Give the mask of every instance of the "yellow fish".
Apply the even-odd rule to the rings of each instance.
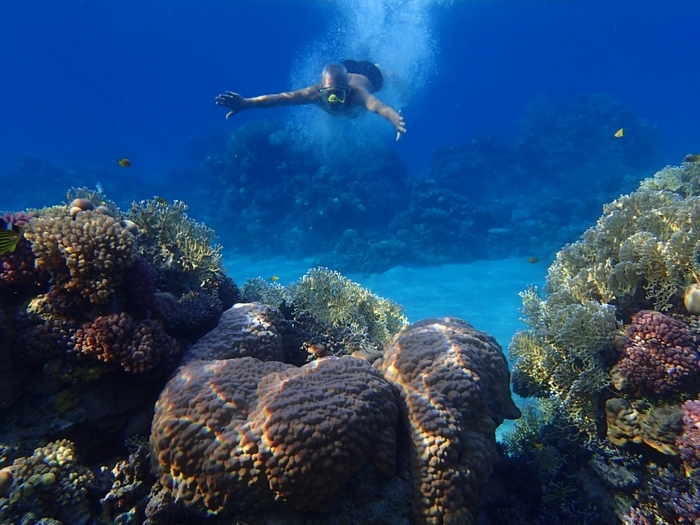
[[[539,260],[539,258],[535,256],[531,257],[530,256],[527,260],[528,263],[534,264],[538,262]]]
[[[683,160],[683,162],[687,163],[691,163],[700,162],[700,154],[689,154],[688,156],[687,154]]]
[[[122,158],[117,161],[117,162],[119,166],[123,168],[127,168],[131,166],[132,164],[129,158]]]
[[[22,230],[20,227],[0,219],[0,254],[9,253],[13,252],[22,236]]]
[[[620,138],[624,136],[624,128],[620,128],[620,129],[616,131],[614,135],[616,138]]]
[[[277,275],[274,275],[270,277],[269,280],[274,283],[279,281],[280,279],[281,278]]]

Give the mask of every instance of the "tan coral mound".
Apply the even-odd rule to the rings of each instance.
[[[284,361],[283,339],[278,329],[285,324],[283,315],[277,308],[259,303],[239,303],[223,313],[216,328],[205,335],[183,355],[183,364],[197,360],[206,361],[236,358],[248,356],[257,358],[264,361]]]
[[[249,357],[205,363],[195,362],[181,368],[162,393],[156,407],[151,436],[153,467],[163,485],[186,505],[216,513],[252,501],[283,500],[302,510],[326,510],[338,489],[370,456],[382,473],[392,476],[395,466],[395,427],[398,417],[398,409],[392,387],[363,360],[347,357],[325,358],[300,368],[277,362],[265,362]]]
[[[81,295],[94,304],[106,304],[114,290],[124,279],[124,270],[132,266],[136,256],[135,237],[123,227],[118,219],[92,211],[82,211],[74,217],[66,216],[50,216],[38,218],[32,221],[25,232],[25,237],[31,241],[37,268],[49,270],[53,280],[61,289]]]
[[[491,336],[476,330],[466,322],[455,318],[424,319],[405,328],[394,339],[380,366],[386,378],[400,389],[403,410],[412,441],[412,466],[414,479],[416,523],[438,525],[475,523],[473,512],[478,506],[480,485],[485,482],[498,458],[495,440],[495,429],[506,418],[517,418],[521,414],[511,399],[507,364],[501,348]]]

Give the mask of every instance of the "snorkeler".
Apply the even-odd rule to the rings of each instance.
[[[357,118],[368,110],[380,115],[393,124],[396,129],[396,141],[406,132],[405,125],[401,111],[396,111],[372,94],[380,90],[383,84],[383,75],[376,65],[368,61],[345,60],[342,64],[327,64],[323,69],[321,83],[310,86],[296,91],[265,95],[246,99],[240,94],[228,91],[215,97],[216,104],[230,109],[226,116],[227,119],[239,111],[256,108],[261,108],[285,105],[294,105],[315,104],[332,116],[342,118]]]

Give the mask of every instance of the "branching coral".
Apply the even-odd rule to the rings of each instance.
[[[665,191],[644,191],[640,190],[607,205],[596,226],[585,232],[581,240],[561,250],[548,273],[549,302],[560,304],[590,300],[613,304],[625,312],[639,310],[645,301],[659,311],[667,310],[673,297],[692,281],[696,273],[696,256],[700,235],[700,199],[694,196],[684,199],[677,194]]]
[[[337,272],[321,267],[310,270],[292,289],[294,308],[309,314],[319,321],[355,333],[364,333],[381,346],[394,334],[407,324],[407,320],[400,305],[376,295]]]
[[[533,287],[522,294],[526,320],[534,329],[516,333],[511,343],[510,354],[514,362],[513,369],[514,391],[523,396],[553,397],[553,401],[564,409],[564,413],[581,429],[588,440],[595,436],[599,394],[610,382],[601,349],[611,344],[618,327],[614,307],[587,300],[582,304],[554,305],[548,300],[541,300]]]
[[[188,217],[187,212],[188,206],[179,200],[169,204],[162,199],[156,198],[151,200],[132,204],[127,217],[139,226],[139,252],[154,267],[178,269],[184,272],[191,272],[197,275],[201,281],[207,280],[211,273],[222,273],[221,253],[222,246],[214,244],[215,232],[207,226]]]

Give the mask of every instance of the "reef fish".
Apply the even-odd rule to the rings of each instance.
[[[691,163],[700,162],[700,154],[689,154],[684,157],[683,162],[687,163]]]
[[[624,128],[621,128],[617,130],[614,135],[616,138],[620,138],[624,136]]]
[[[130,167],[132,164],[129,158],[120,158],[117,162],[120,167],[125,168]]]
[[[270,281],[274,283],[279,281],[280,279],[281,278],[277,275],[272,275],[269,279]]]
[[[22,235],[22,228],[16,225],[14,225],[4,220],[0,219],[0,254],[8,253],[12,253],[15,249]]]

